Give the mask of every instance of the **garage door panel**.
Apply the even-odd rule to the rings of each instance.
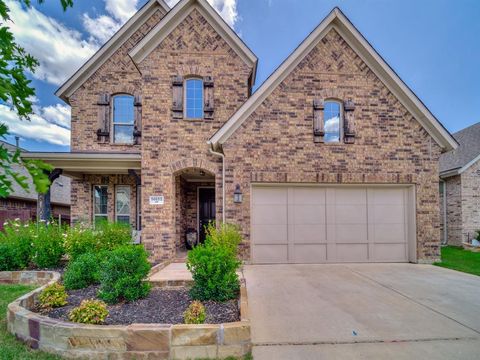
[[[335,217],[334,222],[337,224],[366,224],[367,218],[367,210],[365,205],[335,205],[333,206],[335,213]],[[327,207],[327,213],[330,209],[330,207]]]
[[[401,262],[405,261],[406,253],[406,243],[401,243],[399,244],[376,244],[373,248],[373,261],[392,262]]]
[[[366,204],[366,190],[357,188],[334,188],[334,196],[328,197],[328,202],[339,205],[357,204],[358,205]]]
[[[261,225],[257,224],[252,231],[252,237],[255,244],[288,244],[287,229],[287,224],[279,225]]]
[[[327,258],[326,257],[326,244],[321,245],[319,244],[298,245],[298,244],[294,246],[293,257],[293,262],[298,263],[319,263],[326,262]]]
[[[336,258],[336,262],[364,262],[368,261],[368,244],[338,244],[335,246]]]
[[[254,190],[256,195],[253,198],[253,205],[266,204],[287,204],[287,188],[277,187],[263,187]]]
[[[281,225],[287,223],[287,209],[286,205],[256,205],[252,210],[252,223],[255,225]]]
[[[404,223],[404,209],[403,205],[375,205],[371,207],[371,211],[369,211],[369,217],[371,217],[371,222],[376,223],[387,224]]]
[[[288,216],[290,224],[323,224],[326,222],[325,215],[325,205],[312,205],[288,205],[289,212]]]
[[[263,263],[267,264],[272,263],[288,263],[288,245],[255,245],[253,249],[253,257],[254,263]]]
[[[308,204],[312,205],[317,204],[325,204],[326,199],[325,198],[325,189],[321,188],[308,187],[306,188],[292,188],[291,191],[292,196],[288,199],[290,204],[303,204],[307,205]]]
[[[306,225],[292,225],[292,239],[293,243],[326,243],[326,230],[325,225],[315,225],[310,224]]]
[[[338,223],[335,227],[335,236],[332,240],[332,242],[341,243],[368,243],[368,235],[367,224],[344,224],[338,225]]]
[[[414,209],[406,209],[405,188],[381,187],[301,186],[254,187],[252,193],[252,258],[255,263],[312,263],[335,262],[400,262],[407,261],[409,248],[407,242],[410,231],[406,222],[411,217],[408,213]]]
[[[377,224],[373,226],[371,235],[374,243],[400,243],[406,241],[405,230],[405,226],[402,222],[402,224]]]

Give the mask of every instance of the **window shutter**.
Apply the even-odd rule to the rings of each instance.
[[[354,112],[355,106],[353,101],[352,100],[348,100],[344,102],[344,142],[349,144],[353,144],[355,141],[355,127]]]
[[[207,76],[203,78],[204,94],[204,118],[207,119],[213,119],[214,107],[214,93],[213,95],[214,85],[213,79],[211,76]]]
[[[324,128],[324,104],[322,100],[315,99],[313,103],[314,118],[313,122],[313,126],[314,142],[317,143],[323,143],[324,141],[323,137],[325,133]]]
[[[97,104],[98,106],[99,128],[97,131],[97,138],[99,142],[108,142],[110,134],[110,95],[106,93],[101,93],[99,97]]]
[[[135,95],[134,100],[134,130],[133,134],[134,138],[134,143],[137,144],[141,144],[142,124],[142,100],[141,95]]]
[[[173,118],[176,119],[182,119],[183,117],[183,77],[181,76],[173,76],[172,81],[172,93],[173,99],[172,106]]]

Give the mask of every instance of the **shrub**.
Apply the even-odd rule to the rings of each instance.
[[[106,259],[102,264],[100,271],[100,288],[98,296],[105,301],[110,304],[118,302],[122,300],[133,301],[148,295],[150,290],[150,284],[143,281],[146,277],[150,269],[150,265],[147,259],[147,253],[142,246],[129,245],[125,245],[115,249],[108,253]]]
[[[57,283],[53,283],[45,288],[39,295],[39,301],[42,308],[52,308],[59,307],[67,305],[67,299],[68,295],[65,291],[65,287]]]
[[[32,254],[32,243],[35,232],[35,227],[33,222],[22,223],[17,219],[13,221],[9,221],[4,224],[3,232],[0,233],[0,271],[11,270],[18,270],[25,269],[29,264]]]
[[[188,253],[187,264],[187,268],[191,271],[194,283],[190,291],[191,298],[199,300],[207,300],[224,301],[235,298],[238,294],[240,283],[236,272],[242,263],[237,258],[237,250],[239,239],[241,238],[239,234],[233,234],[239,230],[231,225],[222,225],[218,230],[210,224],[207,229],[207,236],[204,244],[200,244]]]
[[[88,324],[103,324],[106,318],[109,314],[109,312],[106,305],[103,301],[91,299],[92,300],[83,300],[79,306],[71,310],[69,314],[69,319],[74,322]]]
[[[32,241],[33,247],[32,261],[38,268],[53,268],[59,266],[62,258],[65,252],[64,245],[64,229],[60,226],[54,223],[47,223],[45,224],[40,222],[36,227],[35,234]]]
[[[86,253],[96,253],[104,251],[112,250],[120,246],[131,243],[131,230],[128,224],[101,222],[94,229],[80,225],[70,228],[67,234],[65,243],[66,251],[72,261],[79,256]]]
[[[192,302],[191,302],[187,309],[184,313],[184,323],[187,324],[203,324],[205,321],[206,317],[206,313],[204,305],[200,302],[198,301],[194,301]]]
[[[100,266],[99,261],[99,256],[92,253],[87,253],[79,256],[74,260],[69,263],[63,276],[66,289],[80,289],[99,282],[99,270]]]

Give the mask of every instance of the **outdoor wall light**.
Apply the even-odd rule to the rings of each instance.
[[[243,197],[243,195],[241,191],[240,186],[238,183],[235,188],[234,195],[234,203],[242,203]]]

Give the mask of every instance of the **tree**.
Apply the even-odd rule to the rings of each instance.
[[[0,0],[0,101],[10,106],[12,110],[16,112],[21,120],[28,121],[33,111],[31,99],[35,94],[35,89],[30,85],[31,81],[26,76],[26,71],[34,72],[39,64],[37,60],[16,43],[13,35],[9,29],[8,24],[11,20],[9,16],[10,10],[4,0]],[[0,197],[7,197],[13,190],[14,181],[23,188],[28,190],[27,178],[15,171],[14,165],[24,166],[32,178],[35,188],[40,193],[45,193],[50,185],[47,172],[52,170],[52,166],[38,160],[25,160],[21,158],[19,149],[12,151],[0,144],[0,167],[3,171],[0,175]],[[4,138],[8,133],[8,125],[0,122],[0,137]],[[73,0],[59,0],[64,10],[73,5]],[[31,6],[31,0],[17,0],[27,7]],[[39,4],[45,0],[38,0]]]

